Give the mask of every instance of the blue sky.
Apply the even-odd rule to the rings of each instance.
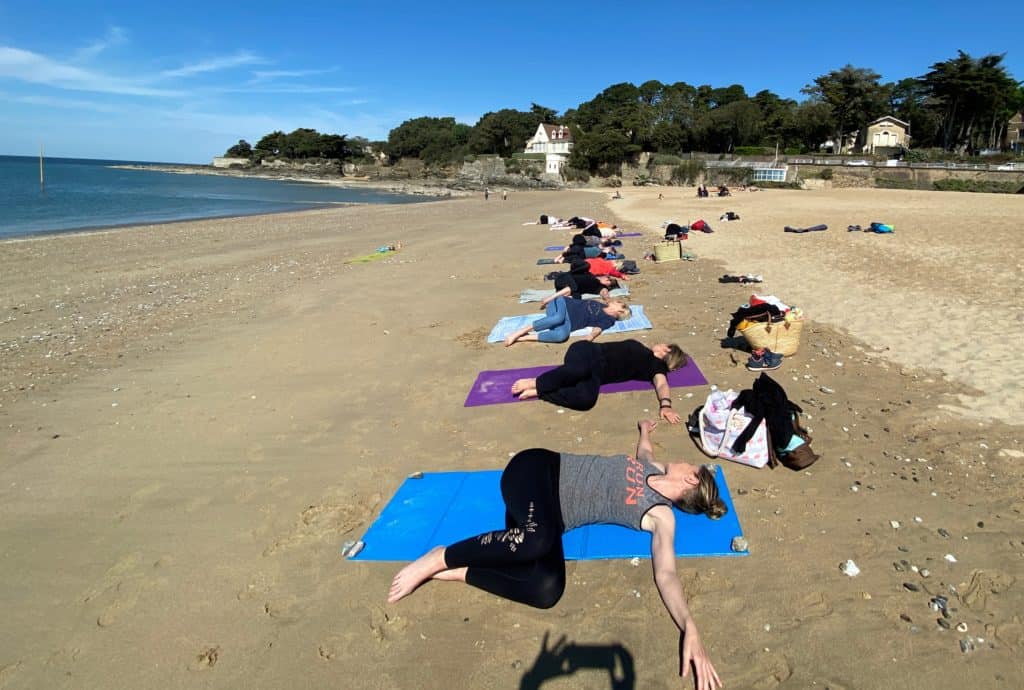
[[[1016,2],[785,2],[519,2],[258,2],[102,2],[51,0],[0,2],[0,154],[36,155],[41,141],[48,155],[57,156],[204,163],[243,137],[253,143],[269,131],[311,127],[321,131],[380,139],[401,122],[419,116],[450,116],[472,125],[486,112],[505,108],[528,109],[533,101],[561,112],[589,99],[611,84],[651,80],[720,86],[741,83],[751,95],[764,88],[800,100],[800,89],[817,76],[847,64],[875,69],[887,81],[924,74],[932,63],[954,57],[958,48],[976,56],[1006,52],[1005,65],[1016,80],[1024,79],[1024,5]]]

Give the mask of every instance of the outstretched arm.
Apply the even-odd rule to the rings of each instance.
[[[652,533],[651,552],[655,583],[667,611],[680,631],[679,653],[680,675],[685,678],[689,675],[691,663],[695,674],[697,690],[714,690],[722,687],[721,681],[703,646],[699,633],[688,608],[683,590],[676,571],[674,545],[675,518],[669,506],[661,505],[653,508],[643,517],[643,527]]]
[[[659,402],[659,416],[663,419],[671,424],[676,424],[680,422],[681,418],[672,408],[671,392],[667,377],[663,374],[656,374],[652,380]]]
[[[540,305],[541,308],[545,308],[547,305],[549,303],[558,297],[569,297],[571,294],[571,290],[568,286],[557,291],[553,294],[543,299]]]
[[[586,339],[591,342],[595,341],[599,337],[603,331],[601,328],[595,327],[591,327],[590,332]]]
[[[636,451],[636,458],[641,461],[652,463],[655,462],[652,445],[650,439],[650,434],[658,425],[658,421],[646,420],[642,420],[637,423],[639,435]]]

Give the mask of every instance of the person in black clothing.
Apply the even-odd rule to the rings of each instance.
[[[609,343],[575,342],[566,351],[563,365],[534,378],[519,379],[512,384],[511,392],[523,400],[535,397],[571,409],[583,411],[593,408],[597,401],[601,385],[636,380],[651,381],[659,400],[660,416],[671,424],[677,424],[681,418],[673,409],[667,373],[686,365],[688,356],[675,344],[657,344],[649,348],[635,339]]]
[[[559,296],[567,296],[582,300],[584,294],[598,295],[606,302],[610,296],[609,289],[619,288],[618,282],[609,276],[594,276],[588,272],[579,274],[575,274],[571,272],[561,272],[555,279],[555,286],[556,292],[543,300],[540,306],[544,308],[548,302]]]
[[[610,296],[608,290],[618,288],[620,283],[610,276],[595,276],[589,272],[589,264],[584,260],[573,260],[569,272],[559,272],[554,274],[554,283],[556,292],[542,301],[541,308],[546,307],[547,303],[559,296],[570,296],[581,300],[584,294],[593,294],[598,295],[606,302]]]

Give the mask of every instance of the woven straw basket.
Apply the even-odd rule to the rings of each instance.
[[[661,242],[655,245],[654,250],[655,259],[658,263],[669,261],[676,261],[681,259],[681,242],[668,242]]]
[[[766,348],[775,353],[787,356],[795,354],[799,348],[803,322],[802,318],[790,321],[780,320],[771,320],[753,323],[746,328],[740,331],[752,349]]]

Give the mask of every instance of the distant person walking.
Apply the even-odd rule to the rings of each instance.
[[[485,188],[484,192],[485,200],[485,201],[489,199],[489,188]]]
[[[502,193],[502,200],[505,201],[507,200],[508,196],[508,194],[507,190],[503,190]]]

